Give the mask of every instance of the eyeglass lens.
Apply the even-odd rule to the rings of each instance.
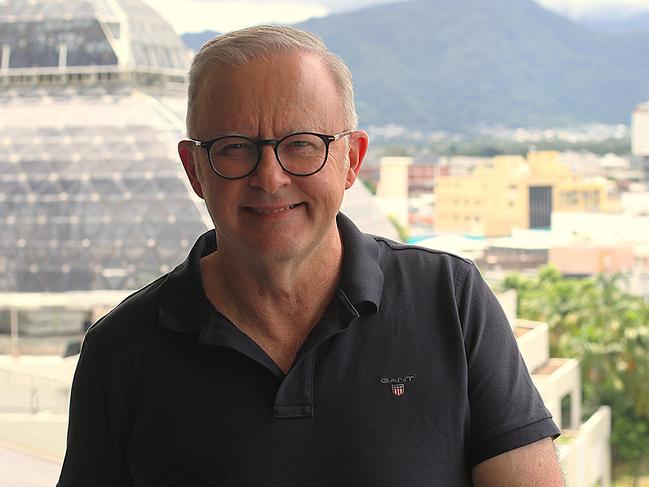
[[[319,170],[324,163],[327,153],[326,143],[318,136],[304,133],[300,134],[294,134],[284,139],[278,144],[277,153],[280,162],[284,169],[296,175],[307,175]],[[233,136],[224,138],[217,141],[212,145],[210,152],[211,161],[215,171],[223,176],[231,178],[241,177],[251,172],[257,162],[259,150],[257,144],[246,138]]]

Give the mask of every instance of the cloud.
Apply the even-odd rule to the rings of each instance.
[[[344,11],[353,10],[373,5],[389,3],[395,3],[406,0],[303,0],[299,1],[295,0],[291,2],[282,2],[285,3],[316,6],[325,9],[329,12]],[[250,0],[231,0],[227,2],[231,4],[242,3],[254,3],[257,5],[280,3],[273,0],[258,0],[254,2],[250,2]],[[216,3],[226,3],[221,0],[193,0],[205,4]],[[175,0],[183,2],[188,0]]]
[[[636,12],[645,10],[649,10],[649,2],[646,0],[535,0],[541,5],[546,8],[573,18],[578,18],[595,13],[606,11]]]
[[[179,33],[212,30],[223,32],[261,23],[283,23],[290,24],[302,21],[312,17],[321,17],[331,13],[355,10],[373,5],[401,2],[406,0],[144,0],[169,21]],[[617,12],[624,13],[640,10],[649,10],[649,0],[536,0],[540,5],[563,15],[578,18],[600,11],[616,9]]]
[[[220,1],[196,0],[144,0],[170,23],[178,33],[193,32],[212,30],[224,32],[248,26],[264,23],[295,23],[313,17],[321,17],[330,12],[317,2],[291,1],[257,1],[235,0]]]

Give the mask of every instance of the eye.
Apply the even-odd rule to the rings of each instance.
[[[221,149],[221,151],[225,153],[238,151],[239,150],[245,149],[246,144],[240,143],[232,143],[234,144],[229,144]]]
[[[280,148],[281,152],[285,154],[290,154],[298,156],[319,155],[325,148],[324,142],[318,137],[311,134],[295,134],[282,141]]]
[[[308,140],[302,139],[300,140],[292,140],[288,143],[290,147],[299,148],[303,148],[313,146],[312,142]]]
[[[256,147],[251,142],[244,139],[234,138],[228,138],[216,142],[212,147],[212,157],[222,157],[233,158],[248,157],[256,152]]]

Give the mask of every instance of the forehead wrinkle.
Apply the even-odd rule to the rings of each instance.
[[[211,72],[205,77],[202,93],[203,97],[197,131],[213,139],[216,133],[244,135],[254,138],[280,138],[291,133],[303,131],[332,134],[345,129],[342,102],[336,85],[329,71],[318,57],[311,55],[301,55],[289,59],[278,57],[270,60],[254,59],[248,64]],[[227,107],[228,113],[219,113],[219,107]]]

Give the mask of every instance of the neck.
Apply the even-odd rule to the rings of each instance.
[[[239,252],[229,252],[226,245],[215,252],[201,259],[201,272],[205,293],[216,309],[230,319],[233,323],[265,349],[284,370],[289,366],[299,347],[332,300],[341,273],[343,250],[341,240],[335,225],[333,232],[305,257],[277,261],[272,259],[252,258]],[[276,353],[272,352],[273,346],[277,348]]]
[[[285,305],[291,302],[316,302],[330,298],[328,289],[334,289],[338,281],[342,260],[342,246],[330,249],[323,255],[312,256],[309,260],[282,262],[244,262],[230,258],[218,251],[202,259],[201,265],[204,286],[213,291],[223,293],[223,297],[244,307],[256,308],[260,305]]]

